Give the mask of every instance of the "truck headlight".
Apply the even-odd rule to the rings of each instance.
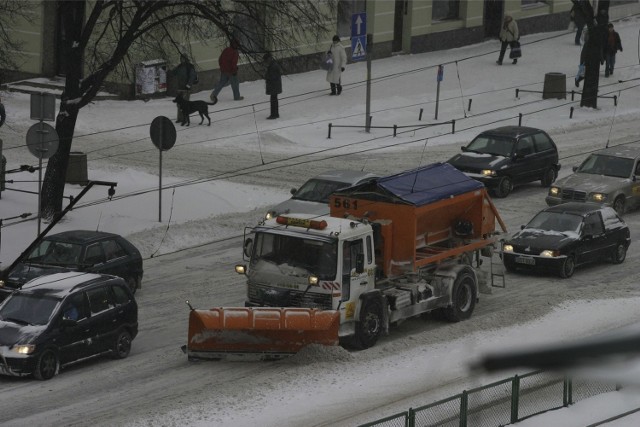
[[[319,282],[319,280],[317,276],[311,275],[308,278],[308,284],[311,286],[318,286]]]
[[[503,252],[513,252],[513,246],[510,244],[505,244],[503,247]]]
[[[17,352],[19,354],[30,354],[34,352],[35,350],[35,345],[16,345],[13,347],[13,351]]]
[[[268,220],[274,218],[274,212],[272,211],[268,211],[265,215],[265,219]]]
[[[561,192],[560,188],[552,186],[549,190],[549,195],[555,197],[556,197],[560,196]]]
[[[600,203],[604,202],[607,198],[607,195],[602,193],[591,193],[590,195],[590,199],[596,202]]]
[[[481,171],[481,174],[485,176],[489,176],[491,177],[496,176],[496,174],[495,170],[487,169]]]
[[[557,257],[560,255],[559,251],[551,250],[545,250],[540,253],[540,256],[545,257]]]
[[[246,272],[246,266],[244,265],[236,265],[235,268],[236,273],[241,274],[245,274]]]
[[[4,280],[0,280],[0,288],[3,288],[5,286],[5,282]]]

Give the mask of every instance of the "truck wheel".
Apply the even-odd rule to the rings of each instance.
[[[458,273],[457,277],[453,286],[452,297],[452,305],[444,310],[444,313],[447,320],[451,322],[456,322],[470,318],[475,306],[477,295],[477,285],[473,273],[465,269]]]
[[[562,278],[567,278],[571,277],[574,273],[575,269],[575,259],[573,255],[568,255],[567,257],[561,266],[559,272],[559,276]]]
[[[511,178],[507,176],[503,176],[500,180],[497,185],[494,189],[494,193],[497,198],[504,198],[509,195],[513,188],[513,182]]]
[[[382,332],[383,324],[382,308],[381,303],[378,299],[371,299],[366,301],[360,315],[360,320],[356,326],[356,331],[354,339],[354,346],[360,349],[364,349],[374,346]]]
[[[59,360],[57,354],[51,349],[47,349],[42,353],[38,359],[35,369],[33,373],[34,377],[39,380],[48,380],[54,377],[58,373],[59,367]]]
[[[616,246],[613,252],[612,257],[612,263],[617,264],[621,264],[626,259],[627,247],[625,243],[620,242]]]
[[[555,180],[556,180],[557,174],[555,168],[549,167],[544,173],[542,177],[541,182],[542,187],[550,187]]]

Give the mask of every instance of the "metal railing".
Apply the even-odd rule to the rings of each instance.
[[[562,408],[581,400],[603,393],[619,390],[619,386],[615,384],[581,379],[574,380],[560,374],[543,371],[538,371],[518,376],[516,376],[463,392],[459,394],[421,407],[415,408],[375,421],[360,425],[360,427],[418,427],[496,427],[514,423],[550,410]]]

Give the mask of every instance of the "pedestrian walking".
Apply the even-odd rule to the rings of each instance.
[[[575,40],[574,39],[575,45],[581,45],[581,39],[584,28],[586,24],[586,20],[581,6],[580,5],[581,0],[577,0],[573,5],[570,11],[570,18],[573,22],[575,26],[576,31]]]
[[[177,87],[176,96],[180,96],[187,101],[190,99],[190,91],[192,86],[197,83],[198,77],[194,66],[185,54],[181,54],[180,58],[181,62],[170,72],[175,78]],[[176,123],[180,123],[184,122],[183,117],[182,110],[178,104],[177,106],[177,116]]]
[[[605,70],[605,77],[608,77],[613,74],[615,63],[615,59],[617,51],[623,51],[621,44],[621,40],[619,34],[615,31],[612,23],[608,23],[606,37],[603,44],[604,48]]]
[[[340,37],[336,34],[332,40],[332,44],[328,52],[331,56],[333,60],[333,67],[327,71],[326,80],[330,83],[331,91],[330,95],[340,95],[342,91],[341,79],[341,75],[345,70],[347,62],[347,57],[345,49],[340,42]]]
[[[580,82],[585,79],[586,67],[587,45],[588,36],[585,32],[585,45],[582,47],[580,55],[580,61],[578,71],[575,77],[575,86],[580,88]]]
[[[499,36],[501,43],[501,48],[499,58],[496,62],[498,65],[502,65],[503,60],[506,50],[507,46],[513,47],[514,43],[519,40],[519,36],[518,27],[516,21],[509,15],[505,15],[502,26]],[[517,58],[513,58],[512,64],[517,64]]]
[[[0,127],[2,127],[5,122],[6,118],[6,115],[5,108],[2,102],[1,97],[0,100]]]
[[[268,52],[263,55],[263,60],[266,65],[265,79],[266,89],[266,94],[270,96],[270,115],[266,118],[270,120],[279,118],[278,94],[282,93],[281,69],[273,57],[271,53]]]
[[[219,57],[218,61],[221,75],[219,80],[210,97],[213,102],[217,102],[217,96],[224,86],[225,87],[228,83],[231,86],[233,94],[234,100],[243,100],[244,96],[240,96],[238,79],[237,75],[238,71],[239,47],[239,43],[234,39],[227,48],[224,49]]]

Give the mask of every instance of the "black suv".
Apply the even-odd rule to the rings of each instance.
[[[515,184],[530,182],[540,180],[543,187],[548,187],[555,181],[560,167],[557,146],[547,133],[539,129],[519,126],[506,126],[481,132],[470,144],[462,148],[462,153],[451,158],[448,162],[468,176],[484,183],[487,188],[493,191],[495,197],[506,197],[512,190]]]
[[[0,374],[15,376],[33,375],[37,379],[46,380],[56,375],[61,367],[94,356],[108,354],[117,359],[128,357],[132,341],[138,333],[138,307],[133,295],[124,280],[118,277],[91,273],[67,272],[43,276],[27,283],[22,288],[11,293],[0,306]]]

